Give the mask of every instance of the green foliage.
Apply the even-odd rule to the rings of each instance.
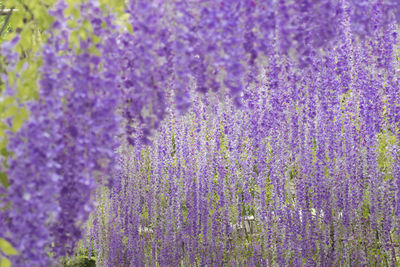
[[[2,254],[7,256],[11,256],[18,255],[18,251],[8,242],[5,240],[1,238],[0,239],[0,252],[1,250],[0,257],[0,267],[10,267],[11,265],[11,263],[9,259],[5,257],[1,257]]]
[[[89,250],[88,248],[84,246],[82,239],[78,244],[78,245],[75,249],[75,255],[72,257],[68,257],[68,256],[61,259],[60,262],[61,266],[66,267],[92,267],[96,266],[96,262],[95,255],[93,248],[92,247],[92,251],[90,259],[89,258]],[[89,242],[89,240],[86,241]]]
[[[1,250],[4,254],[9,256],[18,255],[17,249],[16,251],[11,244],[5,240],[1,238],[0,239],[0,248]]]
[[[94,259],[90,259],[89,261],[88,257],[84,256],[80,256],[73,259],[64,260],[62,263],[62,266],[67,267],[94,267],[96,266],[96,262]]]
[[[8,179],[6,173],[4,172],[0,172],[0,182],[3,187],[7,189],[9,185]]]
[[[5,258],[0,258],[0,267],[11,267],[11,263],[9,259]]]

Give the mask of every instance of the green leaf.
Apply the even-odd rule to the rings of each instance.
[[[1,147],[0,152],[0,154],[4,156],[4,157],[8,157],[9,153],[8,151],[3,144],[0,143],[0,149]]]
[[[21,127],[23,123],[28,117],[28,112],[25,108],[21,108],[17,114],[13,117],[12,130],[15,132],[17,132]]]
[[[0,267],[11,267],[11,263],[9,259],[6,258],[2,258],[0,262]]]
[[[53,17],[49,15],[46,8],[42,5],[36,5],[34,9],[33,10],[34,15],[38,22],[38,25],[42,31],[46,29],[53,23],[54,19]],[[51,6],[53,4],[52,2]]]
[[[1,172],[0,175],[0,182],[6,190],[8,188],[9,184],[8,178],[5,172]]]
[[[79,36],[79,32],[76,30],[75,30],[71,32],[69,37],[69,41],[71,48],[79,48],[80,42]]]
[[[73,28],[77,28],[79,24],[78,23],[78,22],[74,20],[71,20],[67,21],[67,23],[68,27]]]
[[[2,114],[1,115],[2,118],[6,118],[11,117],[18,113],[18,108],[15,106],[13,105],[11,106]]]
[[[0,248],[6,256],[7,255],[18,255],[18,251],[14,248],[12,246],[9,242],[1,238],[0,239]]]

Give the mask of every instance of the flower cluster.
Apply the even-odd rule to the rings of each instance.
[[[101,58],[90,53],[91,40],[81,41],[79,49],[83,51],[77,54],[68,39],[75,29],[68,27],[64,20],[63,11],[66,7],[61,1],[52,12],[56,18],[54,25],[54,33],[43,48],[43,65],[41,69],[41,75],[38,101],[29,103],[30,118],[17,133],[9,135],[9,149],[14,153],[7,172],[10,182],[6,198],[2,200],[4,225],[2,229],[3,237],[8,239],[21,254],[12,260],[19,266],[47,266],[51,263],[47,252],[54,252],[57,257],[70,253],[82,235],[82,227],[93,207],[92,193],[97,184],[104,182],[113,167],[114,157],[120,120],[116,112],[120,97],[116,82],[118,68],[113,57],[116,51],[116,38],[102,24],[101,10],[93,4],[82,5],[86,19],[92,24],[94,34],[106,37],[96,48],[102,54]]]

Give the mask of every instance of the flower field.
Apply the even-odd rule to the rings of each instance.
[[[0,89],[0,266],[389,266],[400,266],[400,92],[398,24],[400,19],[400,4],[395,0],[246,0],[216,1],[196,0],[69,0],[29,1],[0,1]]]

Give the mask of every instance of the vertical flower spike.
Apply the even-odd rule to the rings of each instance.
[[[43,60],[38,101],[29,105],[31,117],[18,133],[10,136],[10,150],[15,152],[8,171],[10,186],[4,202],[12,208],[4,210],[5,226],[3,233],[15,246],[20,253],[12,261],[19,266],[45,266],[51,264],[46,251],[53,251],[57,257],[71,253],[78,240],[82,237],[82,224],[87,221],[89,213],[93,210],[92,194],[96,184],[109,177],[113,165],[119,119],[115,112],[119,99],[119,94],[114,80],[116,76],[115,63],[110,60],[114,52],[115,40],[108,29],[95,28],[93,33],[104,36],[103,43],[97,45],[97,49],[103,53],[102,57],[94,56],[85,51],[77,55],[68,46],[66,38],[74,29],[68,27],[63,21],[62,12],[65,7],[61,2],[53,13],[58,16],[54,25],[59,33],[51,36],[43,49]],[[93,4],[82,4],[83,19],[94,22],[102,17],[100,9]],[[81,42],[81,49],[85,49],[91,44],[89,39]]]

